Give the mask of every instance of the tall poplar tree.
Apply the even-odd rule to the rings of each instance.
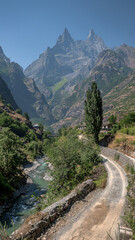
[[[102,100],[100,93],[101,92],[97,89],[97,85],[96,82],[92,82],[91,87],[91,91],[89,88],[87,91],[85,103],[85,120],[87,132],[93,134],[96,144],[98,141],[98,135],[100,131],[102,124],[103,117]]]

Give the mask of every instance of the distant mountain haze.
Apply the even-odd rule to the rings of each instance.
[[[90,87],[93,80],[97,82],[98,87],[100,90],[103,98],[104,108],[104,115],[106,119],[111,114],[124,114],[124,103],[126,103],[126,111],[135,111],[134,89],[135,79],[135,48],[129,46],[125,44],[112,50],[107,48],[104,43],[104,41],[91,29],[86,40],[74,40],[71,36],[67,28],[65,28],[63,34],[59,36],[54,47],[46,49],[44,53],[40,54],[39,58],[30,64],[24,71],[17,63],[11,62],[4,54],[1,47],[0,50],[0,75],[8,86],[17,104],[24,112],[28,112],[31,118],[39,119],[44,121],[44,124],[51,125],[56,130],[64,125],[68,126],[77,124],[83,121],[84,117],[84,102],[86,95],[86,91]],[[129,90],[126,92],[126,88]]]

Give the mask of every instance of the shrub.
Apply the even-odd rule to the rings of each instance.
[[[0,126],[5,127],[11,127],[9,126],[13,123],[13,119],[5,112],[4,112],[0,114]]]
[[[130,143],[133,145],[135,145],[135,140]]]
[[[22,114],[22,110],[20,109],[16,109],[16,113],[23,115]]]
[[[34,130],[32,129],[28,129],[26,136],[25,134],[25,139],[27,142],[36,141],[37,141],[37,136]]]
[[[10,239],[8,235],[6,223],[3,227],[1,223],[0,222],[0,240],[9,240]]]
[[[0,171],[0,187],[1,191],[0,192],[0,198],[1,200],[5,199],[7,195],[8,195],[12,192],[13,192],[14,189],[13,189],[4,177]]]
[[[6,182],[12,186],[15,182],[16,184],[16,180],[20,175],[22,171],[20,168],[23,158],[24,160],[24,155],[21,150],[21,143],[18,137],[14,134],[7,128],[3,128],[1,132],[0,130],[0,172],[2,172],[3,177],[8,181]]]
[[[24,115],[24,116],[29,122],[29,116],[27,112],[25,112]]]
[[[10,110],[14,110],[11,104],[7,104],[7,105]]]
[[[85,177],[90,175],[90,172],[93,166],[97,164],[100,160],[100,158],[98,157],[96,149],[94,147],[94,143],[91,138],[87,141],[82,141],[78,140],[78,138],[75,132],[76,131],[69,131],[66,136],[61,136],[57,141],[52,144],[50,149],[47,152],[48,156],[50,157],[50,161],[53,166],[53,171],[51,171],[51,176],[52,174],[53,179],[50,184],[48,193],[50,198],[57,197],[59,194],[64,195],[66,194],[72,189],[79,183],[83,181]]]
[[[121,156],[117,153],[115,153],[114,158],[115,161],[118,161],[120,157]]]
[[[42,151],[42,143],[39,141],[32,141],[26,145],[26,148],[30,155],[33,159],[40,155],[41,155]]]

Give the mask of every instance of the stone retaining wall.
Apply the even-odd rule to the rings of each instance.
[[[115,157],[117,153],[119,156],[118,163],[125,169],[127,165],[129,165],[135,168],[135,159],[129,156],[127,156],[120,152],[115,150],[104,147],[101,147],[101,153],[105,156],[113,160],[115,160]],[[123,240],[131,240],[133,233],[132,229],[125,227],[125,223],[123,227],[122,225],[118,227],[117,238],[117,239],[121,240],[125,239]],[[128,206],[128,200],[127,202],[127,208]],[[123,224],[123,221],[120,223]],[[129,175],[126,176],[128,177],[131,175],[127,176]],[[129,193],[128,194],[129,196]]]
[[[83,198],[90,192],[95,189],[95,185],[92,180],[87,180],[81,184],[76,187],[70,194],[66,196],[62,199],[43,210],[27,218],[23,225],[10,236],[10,239],[19,240],[25,239],[30,240],[34,240],[36,239],[49,228],[49,225],[53,223],[59,216],[63,215],[66,211],[70,209],[73,204],[77,201]]]
[[[129,157],[118,151],[111,149],[110,149],[106,147],[101,147],[101,153],[107,157],[108,157],[113,160],[115,160],[116,153],[118,157],[119,155],[118,163],[125,169],[127,165],[131,165],[132,166],[135,168],[135,159],[134,159],[129,156]]]

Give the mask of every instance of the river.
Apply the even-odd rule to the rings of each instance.
[[[7,210],[0,218],[2,225],[5,225],[5,222],[7,228],[8,234],[11,234],[14,230],[18,229],[25,219],[27,217],[33,213],[36,206],[38,202],[38,199],[35,197],[38,197],[43,194],[46,193],[48,185],[48,181],[44,180],[45,172],[47,172],[47,163],[45,162],[45,158],[41,158],[37,160],[37,165],[39,166],[35,169],[27,173],[32,180],[33,181],[28,181],[30,182],[25,185],[25,191],[15,202],[10,209]]]

